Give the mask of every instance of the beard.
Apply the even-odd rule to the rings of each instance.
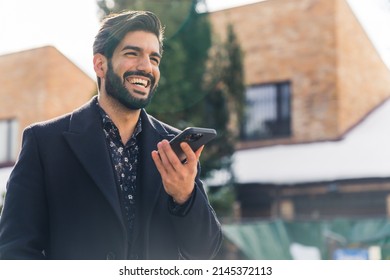
[[[122,79],[114,72],[112,67],[111,60],[108,63],[108,68],[106,76],[105,89],[107,94],[115,99],[120,103],[127,108],[132,110],[136,110],[144,108],[150,103],[154,95],[157,85],[155,85],[155,78],[150,74],[140,71],[128,71],[124,73]],[[131,91],[127,89],[125,85],[126,77],[131,75],[143,76],[150,79],[150,90],[146,98],[137,98]]]

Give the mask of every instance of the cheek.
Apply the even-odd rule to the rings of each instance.
[[[115,74],[120,75],[118,76],[123,77],[123,75],[127,70],[128,72],[129,66],[130,68],[130,63],[126,60],[117,60],[112,62],[112,68]]]
[[[156,69],[153,74],[153,75],[155,79],[155,80],[156,85],[159,81],[160,77],[160,73],[159,69]]]
[[[113,70],[115,73],[117,75],[122,78],[124,73],[127,71],[125,67],[125,65],[121,64],[119,65],[116,66],[118,67],[113,68]]]

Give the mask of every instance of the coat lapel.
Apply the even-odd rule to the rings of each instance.
[[[153,206],[155,205],[160,193],[162,189],[161,177],[155,165],[151,156],[151,152],[157,148],[157,143],[163,139],[160,134],[156,133],[156,131],[152,130],[147,123],[148,122],[142,122],[147,124],[143,128],[142,138],[140,142],[142,143],[140,158],[141,163],[140,176],[141,200],[142,198],[141,207],[141,213],[145,222],[150,221],[150,217],[153,211]]]
[[[165,139],[170,139],[174,137],[174,135],[167,132],[159,123],[154,120],[151,120],[144,110],[141,114],[143,128],[142,126],[141,140],[140,167],[139,174],[140,176],[138,185],[140,189],[140,207],[138,208],[140,212],[137,216],[140,217],[141,226],[139,223],[139,229],[138,234],[141,234],[144,242],[142,242],[144,258],[148,259],[148,254],[149,250],[148,245],[151,218],[159,197],[163,191],[163,187],[160,175],[151,156],[151,152],[157,149],[157,143]]]
[[[146,222],[150,221],[153,210],[153,206],[156,205],[159,195],[163,188],[161,177],[151,156],[151,152],[157,149],[157,144],[164,139],[172,139],[175,135],[168,132],[159,122],[154,119],[149,117],[143,109],[141,115],[143,127],[143,131],[141,141],[141,169],[139,174],[141,175],[140,181],[140,185],[142,196],[142,217],[145,218]]]
[[[121,216],[122,217],[115,179],[109,153],[107,148],[103,130],[101,124],[99,113],[94,106],[97,98],[93,98],[88,104],[72,114],[69,131],[63,133],[65,138],[72,150],[87,172],[104,195],[116,213],[120,221],[123,223]]]
[[[95,107],[96,97],[85,106],[74,112],[71,117],[69,131],[63,133],[65,138],[75,155],[81,163],[89,175],[106,198],[116,213],[123,227],[124,227],[117,190],[115,177],[107,147],[103,130],[101,125],[100,116]],[[149,232],[151,218],[159,197],[163,189],[161,177],[155,165],[151,156],[151,152],[156,149],[157,143],[163,139],[170,139],[175,136],[169,133],[159,122],[148,116],[143,109],[141,113],[142,123],[142,132],[140,135],[140,160],[138,184],[140,197],[137,203],[140,206],[137,208],[138,226],[133,240],[140,241],[138,238],[142,236],[143,242],[138,242],[137,247],[142,246],[143,250],[144,258],[148,256]]]

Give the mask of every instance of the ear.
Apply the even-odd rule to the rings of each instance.
[[[94,70],[97,76],[97,77],[104,78],[104,76],[107,70],[107,60],[105,56],[99,53],[98,53],[93,56],[93,60]]]

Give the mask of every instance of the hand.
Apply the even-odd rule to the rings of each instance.
[[[187,160],[185,163],[182,163],[172,149],[168,141],[164,140],[157,144],[158,151],[153,151],[151,155],[161,176],[165,191],[171,196],[177,204],[184,204],[189,198],[194,188],[197,171],[197,164],[204,146],[200,148],[195,152],[193,152],[190,146],[184,142],[180,144],[181,147],[186,156]]]

